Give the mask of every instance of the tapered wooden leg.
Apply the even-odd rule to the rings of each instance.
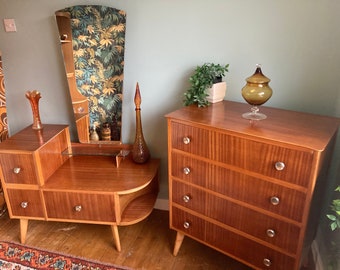
[[[120,240],[119,236],[118,227],[117,225],[111,225],[111,229],[112,231],[115,244],[117,251],[120,252],[121,250]]]
[[[27,231],[28,225],[28,219],[20,219],[20,240],[22,244],[24,244],[26,240]]]
[[[173,252],[174,257],[175,255],[176,257],[180,248],[184,238],[184,234],[183,234],[179,232],[177,232],[176,237],[175,244]]]

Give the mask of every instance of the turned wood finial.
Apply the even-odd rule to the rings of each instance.
[[[135,107],[136,105],[135,110],[140,110],[141,101],[141,97],[139,87],[139,85],[137,81],[135,95],[134,99]]]

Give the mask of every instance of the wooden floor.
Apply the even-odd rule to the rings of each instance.
[[[181,249],[176,257],[172,255],[172,251],[175,238],[175,233],[169,229],[168,211],[154,210],[150,217],[143,221],[137,224],[125,227],[119,227],[122,250],[120,253],[115,250],[110,227],[102,225],[96,225],[52,222],[38,221],[29,221],[26,245],[37,247],[52,251],[56,251],[95,260],[119,265],[129,267],[133,269],[154,270],[181,270],[188,269],[192,270],[201,269],[246,270],[251,269],[214,250],[186,237],[183,242]],[[7,213],[0,220],[0,240],[6,241],[19,242],[19,220],[10,220]]]

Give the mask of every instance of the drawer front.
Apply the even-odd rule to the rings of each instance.
[[[47,213],[48,218],[55,219],[60,219],[81,220],[103,222],[116,222],[114,198],[113,195],[93,194],[82,193],[64,192],[44,191],[44,196],[46,205]]]
[[[200,186],[229,197],[280,215],[297,221],[301,222],[303,217],[306,198],[306,193],[266,181],[221,167],[212,165],[208,163],[175,153],[172,154],[172,162],[171,175],[192,184]],[[185,171],[186,167],[190,171]]]
[[[193,183],[203,186],[205,186],[207,181],[211,176],[211,170],[212,166],[209,163],[176,153],[172,153],[171,157],[171,161],[172,167],[170,172],[169,172],[171,176]]]
[[[206,235],[205,237],[206,231],[206,223],[204,220],[197,217],[179,209],[175,207],[170,208],[171,213],[170,222],[170,227],[175,230],[180,231],[197,239],[203,241],[205,241]]]
[[[262,245],[254,241],[232,232],[215,224],[206,221],[179,209],[175,207],[172,207],[172,228],[205,243],[206,244],[226,254],[242,260],[246,259],[246,261],[257,269],[270,269],[281,270],[294,269],[295,259],[289,256],[283,254],[268,247]],[[263,263],[270,264],[270,266],[267,266]]]
[[[257,211],[250,209],[216,196],[204,191],[176,181],[173,181],[172,198],[173,202],[200,213],[215,220],[267,242],[277,246],[292,254],[296,254],[298,241],[291,241],[291,239],[299,239],[300,233],[300,228],[294,225],[274,218]]]
[[[0,154],[0,161],[5,183],[25,184],[38,185],[37,177],[35,171],[35,166],[33,156],[32,154]]]
[[[310,178],[312,172],[313,152],[303,151],[296,150],[259,142],[244,139],[216,132],[214,133],[213,152],[214,154],[212,158],[213,160],[231,165],[274,178],[283,180],[288,182],[306,187],[308,187]]]
[[[31,190],[11,189],[7,189],[7,193],[9,200],[9,206],[12,213],[12,217],[33,217],[44,218],[43,204],[38,190]]]
[[[172,182],[172,189],[170,201],[183,206],[190,209],[200,213],[202,214],[206,214],[207,200],[207,192],[179,182],[174,180]]]
[[[89,113],[89,109],[88,100],[85,100],[80,102],[74,103],[73,104],[73,110],[75,114],[80,113]]]
[[[172,121],[171,128],[171,137],[172,139],[171,144],[172,148],[176,149],[190,153],[200,156],[208,158],[210,155],[210,147],[211,143],[210,138],[210,131],[202,129],[181,124]]]
[[[295,264],[296,260],[294,258],[281,253],[271,248],[262,245],[254,241],[234,233],[216,225],[211,223],[207,222],[206,229],[206,242],[211,245],[220,250],[226,253],[245,260],[255,268],[258,269],[285,270],[292,269],[296,269]]]

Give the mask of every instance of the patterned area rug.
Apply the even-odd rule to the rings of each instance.
[[[21,270],[42,269],[49,270],[47,269],[60,270],[132,270],[128,268],[92,261],[59,253],[51,252],[10,242],[6,242],[0,241],[0,270]]]

